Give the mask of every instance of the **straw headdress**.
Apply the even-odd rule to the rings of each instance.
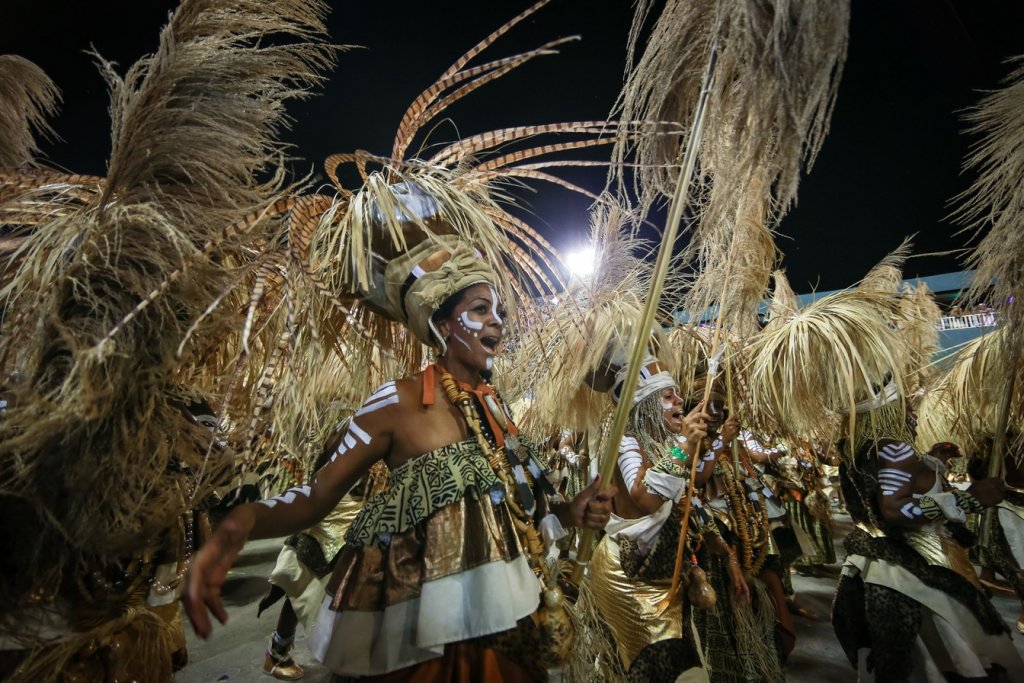
[[[99,579],[110,568],[151,548],[209,490],[227,452],[212,448],[210,432],[182,415],[206,364],[224,353],[225,341],[241,324],[242,297],[224,297],[220,311],[206,309],[232,281],[250,278],[256,251],[274,242],[277,225],[257,219],[287,191],[276,168],[283,149],[278,137],[286,122],[284,101],[305,95],[331,61],[333,51],[324,40],[324,4],[316,1],[184,0],[163,30],[158,49],[118,76],[112,64],[98,60],[111,92],[112,150],[105,178],[82,177],[46,168],[31,158],[37,148],[24,131],[39,130],[55,99],[51,83],[26,64],[6,57],[0,70],[0,145],[0,218],[4,233],[18,240],[16,250],[4,256],[0,295],[4,313],[0,346],[0,375],[10,401],[0,425],[0,513],[13,526],[0,547],[5,579],[0,596],[4,625],[31,644],[33,636],[17,619],[22,607],[52,607],[38,600],[42,595],[104,614],[107,589]],[[63,658],[99,636],[87,629],[58,648],[23,661],[24,680],[48,680],[66,667]],[[111,329],[186,261],[191,274],[139,312],[113,345],[103,343]],[[252,222],[248,244],[224,237],[225,227]],[[202,343],[179,347],[190,325],[197,325]]]
[[[773,330],[767,330],[751,344],[748,359],[749,402],[756,410],[754,429],[796,441],[809,435],[819,438],[834,425],[837,413],[846,415],[844,426],[851,441],[857,420],[870,420],[871,409],[858,414],[858,408],[881,399],[887,386],[893,387],[897,398],[905,395],[902,373],[903,342],[890,323],[899,316],[899,304],[894,296],[871,291],[843,291],[815,301]],[[828,437],[834,441],[843,434],[831,433]]]
[[[949,368],[926,392],[918,409],[918,443],[925,451],[938,442],[947,441],[956,443],[966,456],[973,456],[995,435],[1000,394],[1005,390],[1005,384],[1011,369],[1005,362],[1004,347],[1007,331],[1003,328],[972,340],[958,350]],[[1024,422],[1024,373],[1018,366],[1007,427],[1010,432],[1021,433]]]
[[[591,274],[571,280],[563,293],[545,309],[543,317],[530,332],[517,341],[512,363],[520,380],[510,394],[530,394],[530,406],[523,421],[527,429],[541,436],[566,428],[581,432],[597,425],[612,406],[610,393],[624,366],[628,348],[644,305],[644,298],[649,286],[651,264],[645,259],[650,247],[630,234],[634,217],[626,208],[606,198],[592,210],[590,246],[593,254],[594,270]]]

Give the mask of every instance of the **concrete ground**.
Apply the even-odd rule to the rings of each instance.
[[[256,614],[257,604],[268,587],[266,579],[272,569],[282,540],[267,540],[249,543],[232,572],[224,591],[229,620],[227,627],[218,627],[209,641],[201,641],[189,634],[189,664],[177,677],[178,683],[211,683],[220,682],[245,683],[274,680],[261,673],[264,651],[276,622],[278,606],[273,607],[257,621]],[[815,621],[796,615],[798,642],[787,666],[787,680],[796,683],[841,683],[857,679],[837,642],[828,619],[835,583],[834,579],[804,577],[794,574],[792,578],[799,605],[817,615]],[[305,635],[300,627],[294,656],[307,670],[305,683],[327,683],[329,676],[327,671],[316,663],[305,645]],[[1019,603],[1008,594],[999,592],[993,601],[1011,627],[1019,616]],[[1014,631],[1014,643],[1024,657],[1024,638]],[[837,544],[837,551],[842,554],[841,544]]]

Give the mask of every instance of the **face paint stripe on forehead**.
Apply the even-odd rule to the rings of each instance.
[[[499,324],[504,324],[503,320],[498,312],[499,298],[493,286],[488,286],[492,299],[492,308],[491,313],[495,320]]]

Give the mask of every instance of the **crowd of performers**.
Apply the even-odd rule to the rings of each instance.
[[[812,616],[793,593],[791,572],[835,578],[832,627],[861,681],[1024,681],[1024,664],[987,592],[1002,577],[1024,602],[1024,472],[1019,450],[1020,396],[1006,435],[963,408],[974,377],[995,378],[1009,343],[987,334],[940,376],[929,372],[935,326],[921,290],[902,292],[890,258],[858,286],[799,308],[777,273],[769,325],[744,329],[725,317],[687,325],[671,318],[693,274],[655,271],[627,191],[596,196],[552,174],[560,166],[675,169],[682,127],[644,119],[512,127],[459,139],[424,159],[407,154],[413,141],[451,102],[558,44],[472,67],[469,61],[546,2],[526,10],[461,58],[409,107],[389,155],[334,154],[325,166],[332,185],[317,193],[285,183],[278,168],[284,99],[304,93],[331,60],[319,3],[184,1],[162,37],[161,50],[119,79],[106,64],[114,98],[114,147],[108,177],[73,176],[37,163],[34,138],[56,102],[53,86],[36,67],[16,58],[0,60],[0,126],[0,292],[4,305],[0,341],[0,509],[13,528],[0,551],[0,678],[13,681],[168,681],[188,663],[182,611],[200,638],[216,637],[230,571],[249,540],[286,538],[259,611],[277,616],[262,670],[280,681],[303,678],[293,645],[301,624],[314,655],[338,680],[397,681],[627,681],[781,682],[798,641],[793,616]],[[510,188],[526,179],[553,182],[593,198],[594,275],[563,279],[555,251],[505,201]],[[743,80],[742,20],[709,49],[732,72],[720,98]],[[761,176],[777,159],[775,149],[736,195],[766,203],[785,185]],[[730,185],[729,154],[708,154],[709,203]],[[665,163],[629,156],[629,142],[668,138],[674,155]],[[611,160],[548,158],[582,147],[622,143]],[[832,494],[853,518],[838,566]],[[824,62],[824,102],[845,40],[845,24]],[[991,477],[986,453],[1009,435],[1008,465]],[[338,165],[354,163],[363,183],[353,191],[338,181]],[[728,205],[737,227],[773,212]],[[751,320],[768,288],[769,269],[755,289]],[[572,142],[535,143],[543,135],[575,136]],[[969,464],[958,482],[949,471],[966,457]],[[659,324],[640,325],[654,306]]]
[[[332,441],[313,484],[234,511],[193,565],[194,580],[185,599],[199,634],[211,631],[205,605],[223,617],[215,592],[245,539],[287,534],[327,509],[370,465],[352,458],[352,472],[337,464],[382,440],[394,450],[413,434],[429,434],[458,421],[452,406],[461,404],[468,429],[439,438],[455,442],[392,462],[384,450],[388,474],[382,493],[342,500],[332,524],[322,523],[289,539],[271,578],[277,592],[288,596],[306,626],[316,658],[344,676],[389,680],[449,680],[463,676],[502,680],[539,680],[549,667],[572,679],[782,681],[795,641],[789,571],[837,573],[826,467],[809,442],[767,446],[729,412],[725,387],[712,387],[703,401],[707,377],[677,378],[653,355],[648,355],[632,400],[627,431],[618,449],[614,482],[592,482],[587,436],[562,430],[538,449],[518,432],[506,403],[492,387],[493,358],[505,334],[502,305],[486,270],[448,277],[475,285],[456,291],[435,310],[422,313],[442,353],[420,373],[379,387]],[[860,439],[860,448],[842,460],[840,481],[853,522],[832,616],[837,636],[864,680],[940,680],[949,673],[976,680],[1015,680],[1024,667],[967,557],[973,541],[963,522],[990,507],[999,506],[997,542],[981,550],[984,564],[1018,584],[1020,567],[1008,540],[1023,530],[1004,481],[980,476],[971,486],[952,486],[945,463],[962,455],[952,443],[938,443],[926,454],[916,450],[914,408],[897,402],[893,384],[868,400],[886,436]],[[552,626],[543,613],[565,601],[542,558],[574,555],[564,539],[572,528],[602,529],[571,625]],[[298,680],[303,671],[289,654],[296,623],[287,604],[266,655],[264,670],[282,680]],[[686,580],[674,596],[671,583],[683,513],[688,505]],[[489,458],[512,439],[520,452],[502,478],[490,478]],[[555,642],[572,632],[579,652],[570,656]],[[615,405],[626,367],[619,366],[609,395]],[[515,481],[517,467],[533,473],[529,487]],[[346,543],[328,564],[324,564],[343,533]],[[526,592],[519,606],[510,591]],[[519,495],[536,508],[528,514]],[[695,486],[686,499],[691,470]]]

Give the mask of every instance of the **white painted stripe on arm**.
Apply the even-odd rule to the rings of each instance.
[[[620,453],[617,461],[627,489],[631,489],[635,483],[639,470],[643,463],[642,455],[636,450],[628,450]]]
[[[349,429],[349,433],[354,435],[367,446],[371,443],[372,439],[368,433],[361,429],[354,421],[350,423]]]
[[[296,487],[290,489],[284,493],[268,500],[262,500],[258,502],[269,508],[275,507],[278,503],[289,504],[295,501],[298,496],[309,497],[312,487],[308,486]]]

